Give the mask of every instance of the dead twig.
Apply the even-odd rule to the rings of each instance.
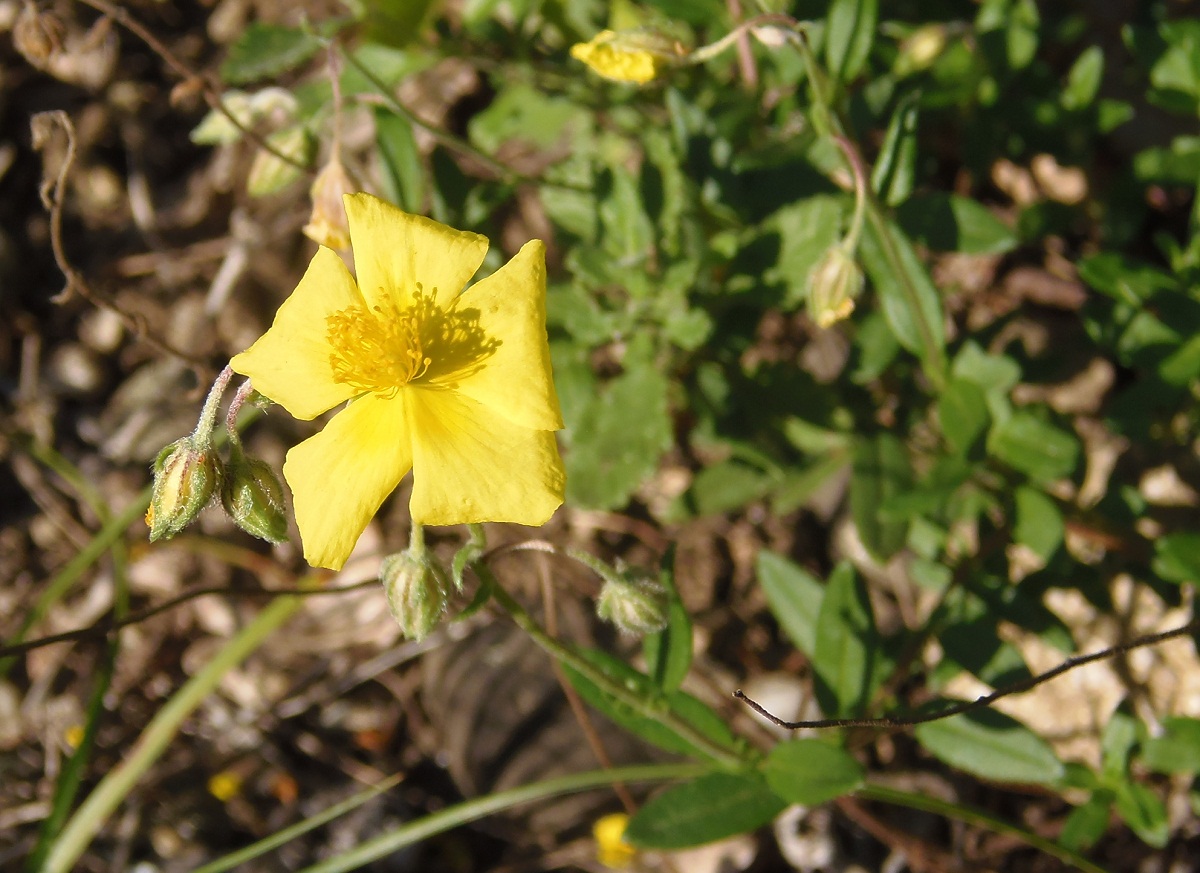
[[[204,361],[151,334],[142,315],[127,310],[109,296],[96,292],[72,265],[66,253],[62,235],[62,219],[66,186],[77,155],[75,128],[70,118],[63,109],[36,113],[31,120],[31,140],[35,150],[46,151],[56,130],[61,130],[66,139],[65,153],[60,166],[52,179],[48,171],[40,189],[41,200],[49,215],[51,248],[53,256],[66,281],[63,290],[53,298],[56,303],[65,303],[74,293],[96,306],[113,311],[136,337],[162,352],[177,358],[190,366],[196,374],[199,384],[205,384],[204,373],[209,367]]]

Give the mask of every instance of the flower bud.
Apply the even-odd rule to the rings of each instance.
[[[303,233],[318,244],[337,250],[348,250],[350,246],[348,219],[342,197],[359,190],[335,154],[318,174],[311,187],[312,210],[309,221],[303,229]]]
[[[287,541],[287,519],[284,508],[283,486],[270,466],[260,459],[247,457],[240,451],[235,451],[226,467],[221,493],[222,505],[238,527],[250,534],[273,544],[278,544]]]
[[[210,445],[198,445],[191,435],[169,445],[160,452],[153,465],[154,477],[151,502],[146,514],[146,522],[151,529],[150,541],[172,537],[193,521],[210,500],[220,484],[222,476],[222,466],[214,448]]]
[[[623,633],[639,636],[655,633],[663,629],[667,624],[668,590],[655,579],[641,572],[626,571],[607,577],[597,600],[597,615],[603,620],[611,622]]]
[[[898,77],[904,77],[928,68],[935,62],[945,48],[947,41],[946,27],[942,24],[929,24],[916,29],[900,46],[899,53],[893,65],[893,72]]]
[[[688,54],[680,43],[661,33],[647,29],[614,32],[610,30],[600,32],[588,42],[573,45],[570,51],[572,57],[584,63],[602,77],[615,81],[643,85],[659,77],[662,71],[683,61]]]
[[[809,273],[807,283],[807,300],[809,314],[820,328],[827,328],[851,315],[855,305],[854,299],[861,293],[864,282],[864,275],[854,258],[841,243],[831,247]]]
[[[253,160],[247,179],[247,192],[254,197],[263,197],[281,190],[299,179],[312,158],[313,142],[311,134],[303,127],[295,126],[278,131],[267,138],[267,142],[281,154],[290,158],[292,162],[285,161],[276,154],[260,149]]]
[[[390,609],[405,637],[415,640],[423,639],[438,624],[448,607],[449,581],[445,571],[426,552],[415,556],[411,549],[386,557],[381,565],[380,576]]]

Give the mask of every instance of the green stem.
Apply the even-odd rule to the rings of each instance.
[[[250,845],[221,857],[190,872],[192,873],[222,873],[261,856],[314,829],[352,811],[368,801],[393,788],[403,780],[403,773],[391,777],[351,797],[297,823],[276,832]]]
[[[426,550],[423,524],[422,525],[413,521],[410,532],[409,553],[414,559],[421,560],[425,555]]]
[[[207,444],[210,440],[219,405],[233,373],[230,367],[226,366],[218,375],[205,401],[195,430],[192,435],[193,440],[198,444]]]
[[[184,720],[211,694],[228,671],[237,665],[260,645],[267,636],[285,622],[304,600],[297,596],[283,596],[272,602],[218,652],[208,664],[179,689],[159,711],[118,765],[104,777],[68,822],[40,870],[44,873],[68,873],[110,816],[164,751],[179,730]]]
[[[710,772],[709,768],[696,763],[674,763],[668,764],[635,765],[569,775],[527,785],[460,803],[374,838],[339,856],[303,869],[299,873],[345,873],[382,858],[405,847],[453,828],[531,801],[570,794],[618,782],[629,783],[655,782],[691,778]]]
[[[470,565],[480,579],[492,587],[493,598],[530,637],[540,647],[554,658],[592,683],[614,699],[628,707],[644,718],[658,722],[720,765],[734,769],[744,769],[750,763],[744,755],[716,742],[699,731],[688,722],[613,679],[572,649],[547,634],[526,610],[497,583],[489,567],[480,559]]]
[[[1039,836],[980,810],[971,809],[924,794],[906,792],[876,784],[866,786],[855,793],[857,797],[939,814],[947,818],[978,826],[996,833],[1015,837],[1028,845],[1085,873],[1108,873],[1104,869],[1092,863],[1085,858],[1056,842]]]
[[[791,16],[780,13],[767,13],[744,21],[727,34],[714,42],[696,49],[688,54],[685,62],[690,65],[703,63],[717,56],[727,49],[748,30],[769,25],[778,25],[788,29],[781,31],[792,40],[799,40],[796,31],[803,25]]]

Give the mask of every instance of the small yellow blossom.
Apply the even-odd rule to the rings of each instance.
[[[223,802],[227,802],[235,797],[241,792],[243,778],[237,773],[231,770],[224,770],[210,777],[207,784],[208,791],[214,797]]]
[[[637,854],[637,850],[623,839],[629,820],[628,815],[618,813],[604,816],[596,821],[593,827],[593,836],[596,842],[597,859],[603,865],[611,869],[623,869],[629,866]]]
[[[546,522],[563,500],[565,476],[553,433],[563,425],[553,384],[546,331],[544,245],[535,239],[492,275],[463,290],[484,259],[488,239],[406,213],[370,195],[359,193],[345,197],[357,282],[334,251],[321,246],[295,291],[281,306],[270,329],[246,351],[234,357],[230,367],[251,379],[256,389],[300,419],[308,420],[350,400],[321,432],[289,450],[283,472],[290,487],[306,559],[314,566],[340,569],[374,513],[411,468],[414,474],[410,510],[413,523],[442,525],[498,521],[537,525]]]
[[[679,43],[657,32],[648,30],[620,31],[605,30],[599,33],[588,42],[575,44],[570,50],[571,56],[585,64],[598,74],[613,81],[643,85],[655,80],[665,68],[679,64],[687,55]]]

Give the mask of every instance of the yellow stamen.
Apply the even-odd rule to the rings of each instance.
[[[393,396],[397,389],[425,375],[431,363],[423,348],[422,335],[421,301],[401,311],[386,312],[380,305],[369,311],[361,307],[350,307],[327,317],[327,339],[334,350],[330,359],[334,381],[351,385],[361,391]]]

